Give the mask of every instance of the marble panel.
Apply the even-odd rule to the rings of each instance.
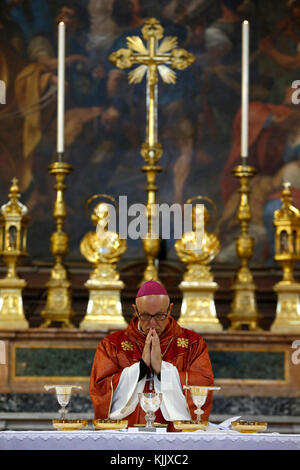
[[[16,360],[15,373],[16,377],[89,377],[91,372],[92,363],[94,358],[95,349],[67,348],[26,348],[16,347]]]
[[[18,347],[16,350],[16,360],[15,373],[16,377],[89,377],[95,352],[95,349],[65,348],[24,348]],[[214,373],[215,379],[237,379],[260,380],[284,380],[284,352],[239,351],[210,351],[210,356]]]
[[[284,366],[285,362],[284,352],[246,351],[210,351],[210,357],[214,373],[215,379],[237,379],[260,380],[284,380],[285,376]]]

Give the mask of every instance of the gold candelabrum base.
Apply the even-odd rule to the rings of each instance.
[[[122,314],[122,308],[120,294],[121,291],[124,287],[124,283],[120,280],[104,280],[90,279],[85,283],[85,287],[89,290],[89,298],[87,312],[83,320],[80,324],[80,328],[88,330],[108,330],[117,329],[115,330],[126,328],[127,324]]]
[[[178,322],[182,327],[191,329],[198,332],[216,332],[224,330],[217,317],[214,299],[214,292],[218,289],[218,285],[214,280],[209,266],[197,264],[188,265],[188,270],[184,277],[184,280],[178,285],[183,294],[181,310],[180,316]]]
[[[68,279],[67,271],[63,263],[63,257],[68,253],[68,247],[69,237],[63,230],[63,224],[67,214],[65,202],[63,197],[63,193],[66,188],[64,183],[66,175],[70,174],[72,170],[71,164],[58,161],[50,165],[48,170],[50,174],[54,174],[56,178],[56,184],[54,188],[56,191],[56,200],[54,206],[53,215],[56,220],[56,232],[52,233],[50,241],[51,245],[51,252],[55,258],[55,263],[51,271],[49,280],[46,284],[47,290],[47,299],[45,308],[41,313],[43,320],[41,327],[51,327],[53,323],[58,323],[64,328],[73,328],[72,318],[74,317],[74,313],[72,309],[71,294],[71,284]]]
[[[277,302],[275,319],[271,326],[270,330],[274,332],[291,333],[300,333],[300,283],[294,281],[293,268],[296,263],[291,260],[278,262],[283,266],[283,280],[277,283],[273,288],[277,295]]]
[[[253,256],[254,240],[248,233],[248,226],[251,219],[251,210],[249,202],[249,196],[250,192],[249,181],[256,173],[256,168],[246,165],[239,165],[233,169],[233,175],[240,179],[240,186],[239,190],[240,196],[240,200],[237,217],[241,228],[241,234],[236,240],[236,252],[241,261],[236,277],[232,287],[233,291],[233,301],[231,305],[231,312],[227,315],[231,323],[228,330],[237,330],[241,329],[245,326],[251,331],[260,330],[258,325],[260,317],[257,306],[255,293],[256,287],[253,281],[253,277],[248,265],[249,259]]]
[[[277,299],[276,316],[274,321],[270,329],[272,332],[291,333],[300,334],[300,283],[294,282],[287,284],[285,282],[281,281],[274,286],[274,290],[277,294]]]
[[[6,277],[6,278],[0,280],[0,300],[1,304],[0,309],[0,325],[1,329],[21,329],[28,328],[28,323],[25,317],[24,312],[23,306],[22,291],[26,285],[26,281],[22,279],[18,278],[10,278]]]

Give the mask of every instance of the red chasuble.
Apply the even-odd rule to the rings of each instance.
[[[123,369],[132,365],[141,359],[146,337],[138,328],[138,318],[134,317],[126,330],[119,331],[109,335],[100,342],[96,351],[90,379],[90,394],[94,407],[94,413],[95,419],[105,419],[109,418],[112,401],[113,393],[117,386]],[[173,317],[169,317],[169,324],[160,337],[160,343],[163,361],[169,362],[177,368],[182,386],[187,385],[195,385],[212,386],[214,381],[213,373],[206,343],[200,335],[190,330],[180,327]],[[126,417],[129,426],[145,423],[145,413],[138,404],[133,413]],[[209,392],[206,402],[202,408],[204,412],[201,420],[208,420],[212,404],[212,392]],[[186,396],[188,406],[192,419],[196,419],[194,412],[196,408],[194,404],[189,390],[183,390]],[[161,411],[157,410],[155,422],[167,423],[163,417]],[[172,423],[169,423],[168,430],[174,430]],[[148,391],[148,382],[146,382],[144,391]]]

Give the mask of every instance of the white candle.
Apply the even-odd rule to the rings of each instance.
[[[64,22],[60,22],[58,26],[58,88],[57,111],[57,153],[61,155],[64,151],[64,102],[65,98],[64,94],[65,80],[65,26]]]
[[[241,157],[248,157],[248,116],[249,94],[249,22],[245,20],[242,24],[242,79],[241,102]]]

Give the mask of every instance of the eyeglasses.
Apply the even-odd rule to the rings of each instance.
[[[143,321],[148,322],[150,322],[152,318],[153,319],[157,321],[164,321],[168,316],[168,314],[163,313],[159,313],[154,315],[146,314],[147,313],[141,314],[138,313],[138,317]]]

